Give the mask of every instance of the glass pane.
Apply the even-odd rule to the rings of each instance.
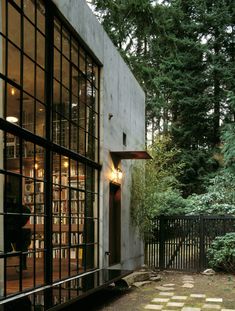
[[[99,85],[99,81],[98,77],[99,73],[99,69],[98,66],[94,65],[93,68],[93,82],[96,88],[100,87],[99,86],[98,83]]]
[[[84,103],[80,102],[79,109],[79,125],[83,128],[85,128],[86,120],[86,107]]]
[[[37,63],[43,67],[44,69],[45,65],[45,38],[38,30],[37,33]]]
[[[79,119],[78,110],[78,106],[79,108],[78,102],[78,98],[76,96],[72,96],[71,112],[71,119],[74,123],[78,124],[78,117]]]
[[[87,67],[87,78],[92,82],[93,71],[93,67],[92,60],[90,57],[87,57],[87,65],[86,63]]]
[[[19,271],[20,263],[20,257],[19,255],[17,256],[12,256],[8,258],[7,257],[5,261],[6,269],[6,294],[8,295],[13,294],[19,292],[20,288],[20,275],[22,274],[16,271]]]
[[[99,110],[99,95],[98,90],[94,89],[93,90],[93,94],[95,105],[94,109],[98,114]]]
[[[34,24],[35,22],[35,8],[34,1],[30,0],[24,0],[23,3],[23,7],[24,13]]]
[[[95,129],[95,124],[94,111],[88,107],[86,107],[86,112],[87,110],[86,114],[87,120],[86,125],[86,129],[89,134],[94,135]]]
[[[20,91],[16,88],[9,84],[7,84],[7,96],[6,115],[6,120],[12,123],[19,125],[20,123]]]
[[[4,159],[3,155],[4,149],[4,133],[1,129],[0,131],[0,151],[1,149],[0,154],[0,169],[3,169],[4,167]],[[1,185],[3,181],[2,182],[3,175],[0,174],[0,185]],[[1,212],[1,208],[0,206],[0,210]]]
[[[80,82],[79,97],[82,102],[85,103],[86,101],[86,80],[82,78],[81,77]]]
[[[35,280],[36,286],[43,285],[45,283],[44,276],[45,271],[44,264],[44,256],[45,256],[44,252],[36,252],[35,257],[35,270],[36,278]]]
[[[34,92],[35,92],[34,88],[35,72],[35,66],[33,62],[27,57],[24,57],[24,64],[23,81],[23,86],[24,90],[28,92],[30,95],[34,96]]]
[[[4,34],[6,33],[6,11],[5,0],[1,0],[0,5],[1,9],[2,19],[0,23],[0,32]]]
[[[78,151],[78,127],[76,125],[72,124],[70,125],[71,129],[71,144],[70,149],[76,152]]]
[[[69,90],[63,87],[62,88],[62,96],[61,109],[61,113],[67,118],[69,118],[70,114],[70,95]]]
[[[61,23],[60,25],[59,21],[55,20],[54,23],[54,44],[60,51],[61,49]]]
[[[15,3],[20,7],[21,7],[21,0],[14,0]]]
[[[26,141],[23,142],[23,147],[24,151],[23,154],[23,158],[22,160],[25,166],[28,170],[25,170],[25,172],[29,173],[29,176],[35,178],[35,167],[34,158],[35,150],[35,146],[33,143]],[[31,158],[30,159],[26,160],[27,158]]]
[[[80,47],[79,60],[79,68],[81,72],[85,74],[86,72],[86,66],[85,57],[85,53]]]
[[[1,72],[4,76],[5,74],[5,45],[6,47],[5,43],[5,39],[0,35],[0,74]]]
[[[60,84],[55,80],[54,79],[53,95],[53,109],[57,111],[60,111],[60,101],[61,103],[60,96]]]
[[[16,48],[10,43],[8,43],[8,78],[11,79],[19,84],[20,84],[20,63],[21,65],[20,56],[20,51]]]
[[[44,102],[45,91],[44,87],[45,81],[45,74],[44,70],[42,70],[38,65],[36,68],[36,95],[37,99],[43,102]]]
[[[6,154],[5,169],[6,169],[15,173],[19,173],[20,169],[20,164],[19,166],[20,160],[20,156],[19,158],[20,153],[20,149],[19,138],[9,133],[7,133],[6,136]]]
[[[81,128],[79,128],[79,153],[83,155],[85,155],[85,131]]]
[[[64,29],[62,31],[62,51],[63,55],[65,55],[69,60],[70,58],[70,36],[68,32]]]
[[[92,108],[94,109],[95,107],[95,97],[93,95],[94,87],[89,83],[91,82],[87,82],[87,105],[88,105]]]
[[[61,116],[57,113],[53,112],[53,119],[52,130],[53,138],[53,142],[57,144],[60,144],[61,128]]]
[[[62,57],[62,82],[65,87],[69,88],[70,72],[70,65],[69,61],[66,60],[65,57]]]
[[[61,64],[60,66],[61,60],[61,55],[55,48],[54,51],[54,77],[59,81],[61,81]]]
[[[37,10],[37,26],[43,33],[44,35],[45,33],[45,8],[43,2],[39,0],[36,0]]]
[[[24,52],[33,59],[35,59],[35,29],[33,25],[25,18],[24,21]]]
[[[72,70],[72,93],[76,96],[78,96],[79,79],[79,75],[78,70],[73,67]]]
[[[18,46],[20,47],[21,41],[21,18],[20,14],[16,11],[14,7],[8,3],[8,38],[12,41]]]
[[[29,96],[25,94],[24,93],[23,99],[22,112],[23,110],[22,115],[23,119],[22,120],[22,126],[29,131],[33,133],[35,124],[34,123],[34,99]]]
[[[35,123],[36,129],[36,134],[42,137],[45,137],[45,117],[46,111],[45,106],[37,102],[36,105],[36,125]]]
[[[74,64],[78,67],[78,48],[77,41],[76,43],[73,39],[71,45],[71,59]]]

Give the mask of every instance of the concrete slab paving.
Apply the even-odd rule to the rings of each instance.
[[[184,307],[184,309],[183,307],[181,311],[201,311],[201,308],[189,307]]]
[[[169,284],[163,284],[164,287],[172,287],[176,285],[172,283],[167,283]]]
[[[221,306],[220,305],[212,304],[205,304],[201,307],[204,309],[215,310],[221,310]]]
[[[185,300],[189,297],[187,296],[172,296],[172,298],[170,299],[175,300]]]
[[[149,304],[145,306],[144,309],[151,310],[162,310],[163,306],[161,305],[160,305]]]
[[[160,292],[159,295],[164,296],[173,296],[174,294],[174,292]]]
[[[167,307],[183,307],[185,303],[183,302],[168,302],[167,305]]]
[[[204,294],[191,294],[190,297],[195,298],[206,298],[206,295]]]
[[[165,303],[169,301],[171,299],[167,298],[154,298],[151,302],[155,303],[159,303],[157,302],[161,303]]]
[[[206,298],[206,302],[223,302],[223,299],[221,298]]]

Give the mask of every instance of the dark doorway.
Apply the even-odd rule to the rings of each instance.
[[[110,254],[109,259],[109,265],[113,265],[119,263],[120,263],[121,256],[120,252],[121,242],[121,189],[119,185],[116,185],[111,183],[110,186],[109,208],[109,250]]]

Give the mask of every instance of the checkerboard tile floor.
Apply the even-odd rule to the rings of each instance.
[[[218,311],[216,310],[223,311],[235,311],[235,309],[227,309],[223,307],[223,299],[220,297],[208,297],[204,294],[200,293],[190,293],[190,291],[188,295],[179,295],[180,290],[178,286],[177,290],[175,284],[164,284],[161,286],[157,286],[156,289],[157,290],[156,297],[148,304],[144,306],[144,310],[150,310],[173,311]],[[180,287],[191,289],[194,287],[194,281],[192,276],[184,276],[182,279],[182,286]]]

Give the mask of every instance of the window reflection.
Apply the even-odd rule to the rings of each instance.
[[[9,39],[19,47],[20,47],[21,41],[21,17],[19,13],[8,1],[8,35]]]

